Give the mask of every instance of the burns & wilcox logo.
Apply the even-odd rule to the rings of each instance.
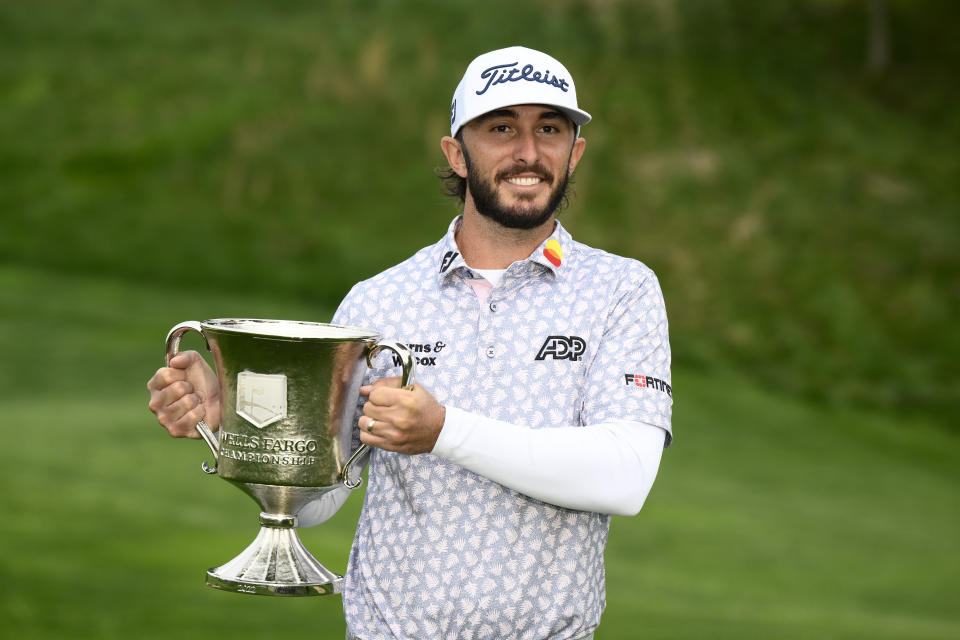
[[[437,341],[432,343],[408,343],[407,346],[411,352],[424,355],[415,356],[415,361],[418,366],[438,366],[437,359],[439,354],[447,345],[442,341]],[[394,366],[398,367],[402,366],[401,358],[395,353],[392,358]]]
[[[551,75],[549,70],[537,71],[532,64],[527,64],[520,68],[519,61],[490,67],[481,72],[480,77],[487,81],[482,90],[476,91],[476,95],[483,95],[490,87],[509,82],[527,81],[545,84],[555,87],[564,92],[568,92],[569,82],[555,75]]]
[[[625,385],[644,388],[652,388],[665,393],[672,398],[672,389],[670,385],[664,381],[658,378],[637,374],[632,374],[628,373],[624,375]]]
[[[585,341],[580,337],[576,336],[563,336],[554,335],[548,336],[538,353],[535,360],[540,361],[545,360],[547,356],[551,356],[554,360],[562,360],[579,361],[585,351],[586,347]]]

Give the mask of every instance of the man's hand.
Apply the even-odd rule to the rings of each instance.
[[[361,441],[366,444],[390,451],[408,454],[417,454],[431,451],[436,443],[445,420],[445,410],[427,390],[417,384],[411,391],[400,388],[400,377],[380,379],[371,385],[360,387],[360,393],[369,398],[364,407],[364,415],[359,421]],[[375,420],[372,431],[367,430],[371,418]]]
[[[146,385],[150,393],[149,408],[156,415],[159,423],[174,437],[200,438],[195,426],[201,419],[205,420],[212,430],[216,430],[220,423],[220,391],[216,374],[196,351],[183,351],[170,360],[170,366],[159,369]]]

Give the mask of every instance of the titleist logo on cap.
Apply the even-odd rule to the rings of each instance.
[[[551,76],[549,70],[543,72],[535,71],[533,64],[527,64],[519,69],[519,61],[490,67],[481,72],[480,78],[488,81],[482,90],[476,91],[476,95],[483,95],[490,87],[509,82],[517,82],[522,80],[549,85],[560,89],[564,92],[568,92],[569,82],[555,75]]]

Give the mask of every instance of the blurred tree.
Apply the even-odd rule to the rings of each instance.
[[[868,0],[869,24],[868,22],[866,67],[871,73],[880,74],[887,68],[890,62],[891,50],[889,28],[887,16],[887,0]]]

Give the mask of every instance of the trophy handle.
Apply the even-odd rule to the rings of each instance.
[[[412,389],[415,383],[415,371],[414,367],[415,359],[407,345],[394,341],[386,340],[379,342],[370,349],[367,354],[367,365],[372,368],[372,360],[382,349],[388,349],[397,354],[401,361],[402,370],[401,381],[401,387],[408,390]],[[351,481],[348,473],[351,465],[370,447],[366,444],[361,444],[358,448],[348,459],[341,472],[341,482],[350,489],[356,489],[363,482],[361,477],[355,481]]]
[[[174,326],[167,335],[166,342],[166,363],[168,367],[170,361],[179,351],[179,346],[183,335],[190,331],[196,331],[203,337],[208,351],[210,350],[209,343],[203,333],[201,323],[194,321],[187,321]],[[217,470],[217,462],[219,454],[219,443],[217,437],[203,419],[196,424],[196,429],[213,453],[214,457],[214,464],[212,469],[205,460],[201,463],[203,471],[208,474],[215,474]]]

